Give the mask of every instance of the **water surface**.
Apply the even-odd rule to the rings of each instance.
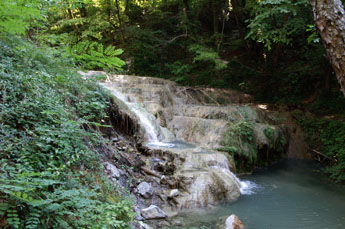
[[[281,229],[289,228],[332,229],[341,229],[345,228],[345,187],[339,185],[331,184],[324,175],[317,172],[319,168],[313,163],[294,160],[287,160],[266,169],[261,169],[257,171],[252,175],[240,177],[241,179],[250,182],[255,182],[256,186],[246,195],[242,195],[236,203],[227,203],[210,209],[195,211],[187,214],[179,220],[183,222],[183,226],[178,228],[217,228],[216,225],[224,221],[226,217],[232,214],[237,214],[249,229],[264,229],[268,228]]]

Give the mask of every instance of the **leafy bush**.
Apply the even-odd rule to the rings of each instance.
[[[268,50],[272,49],[272,46],[279,43],[289,45],[293,43],[295,36],[305,31],[306,22],[305,15],[303,11],[303,7],[307,7],[307,1],[303,0],[299,0],[295,1],[287,0],[274,1],[270,0],[264,0],[260,1],[253,11],[256,13],[255,18],[248,21],[250,22],[248,26],[249,30],[248,35],[247,33],[246,38],[250,38],[258,42],[263,43]]]
[[[195,55],[193,59],[194,62],[201,62],[212,63],[215,65],[215,69],[218,70],[224,69],[227,66],[225,61],[224,61],[219,57],[218,53],[207,47],[201,45],[195,44],[189,46],[188,50],[194,54]]]
[[[310,142],[314,147],[314,149],[320,150],[324,154],[332,159],[324,170],[324,172],[329,173],[331,178],[337,182],[344,182],[345,180],[345,140],[345,122],[341,120],[334,120],[326,118],[312,118],[304,116],[302,112],[294,112],[294,116],[300,125],[302,126],[308,137]]]
[[[101,120],[106,117],[105,109],[108,105],[106,94],[93,82],[83,80],[72,67],[70,60],[61,53],[55,50],[39,48],[13,37],[6,37],[0,40],[0,104],[0,227],[25,228],[125,228],[132,219],[131,202],[122,197],[115,187],[102,176],[103,170],[99,156],[94,149],[100,144],[105,145],[105,141],[93,127],[101,126]],[[109,200],[108,196],[114,197]]]

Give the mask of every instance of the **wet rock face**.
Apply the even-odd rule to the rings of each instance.
[[[221,153],[195,147],[188,149],[178,149],[160,150],[158,156],[158,151],[151,151],[155,160],[152,160],[152,157],[148,157],[146,164],[153,163],[152,161],[164,161],[168,164],[173,164],[174,170],[169,172],[162,170],[158,171],[154,171],[157,185],[159,184],[161,188],[161,192],[156,191],[162,201],[162,205],[167,205],[175,209],[180,209],[200,207],[206,207],[211,204],[217,204],[223,201],[235,201],[240,195],[240,184],[235,175],[230,170],[228,158]],[[153,174],[153,170],[148,170],[148,175]],[[152,164],[152,169],[156,168]]]
[[[179,209],[185,208],[206,207],[211,204],[217,204],[223,201],[235,201],[240,195],[239,185],[237,185],[229,171],[216,169],[207,170],[198,172],[191,172],[184,175],[193,181],[186,188],[189,194],[180,195],[176,197],[176,204]],[[187,176],[190,175],[190,177]]]
[[[232,126],[241,121],[246,121],[252,123],[255,137],[257,141],[254,147],[262,147],[264,146],[271,147],[274,152],[276,144],[272,144],[265,137],[264,130],[261,125],[270,126],[276,131],[275,136],[284,135],[283,130],[280,126],[276,126],[273,121],[265,111],[258,106],[246,104],[253,102],[252,96],[237,91],[221,89],[203,88],[192,88],[179,86],[173,82],[167,80],[156,78],[119,75],[109,77],[110,81],[102,84],[105,88],[115,89],[121,93],[132,103],[138,103],[147,111],[153,116],[147,117],[160,125],[154,127],[161,141],[172,140],[172,137],[197,144],[199,146],[214,149],[222,147],[222,143]],[[240,150],[246,150],[244,145]]]

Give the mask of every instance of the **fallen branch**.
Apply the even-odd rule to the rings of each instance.
[[[207,97],[213,101],[219,106],[221,105],[214,99],[209,95],[201,89],[200,92],[201,92]]]
[[[160,178],[160,175],[156,173],[156,172],[145,167],[141,167],[142,170],[146,173],[153,176]]]
[[[334,162],[334,159],[330,157],[329,156],[322,153],[314,149],[311,150],[318,155],[319,155],[330,160]]]

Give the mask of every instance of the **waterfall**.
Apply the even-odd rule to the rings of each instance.
[[[156,118],[152,114],[145,110],[145,108],[140,104],[135,102],[131,102],[127,96],[120,92],[119,88],[114,85],[104,84],[100,84],[111,92],[111,94],[121,101],[127,108],[130,111],[137,117],[139,121],[141,126],[144,130],[146,135],[147,140],[147,144],[151,146],[156,146],[167,147],[169,148],[175,146],[171,143],[167,143],[169,137],[166,135],[167,131],[162,129],[157,123]]]
[[[167,151],[176,156],[172,157],[164,157],[164,153],[160,159],[164,161],[170,158],[180,158],[180,160],[173,160],[169,162],[175,165],[175,170],[171,176],[181,177],[192,182],[183,188],[191,195],[181,195],[178,199],[181,208],[188,208],[192,206],[204,206],[217,203],[219,196],[223,196],[223,201],[234,201],[241,195],[250,195],[256,192],[257,185],[252,182],[240,180],[230,169],[228,160],[226,156],[220,152],[208,149],[217,148],[211,143],[216,143],[218,138],[224,133],[222,131],[228,120],[221,119],[227,111],[231,114],[232,108],[206,105],[202,102],[198,103],[198,95],[190,94],[184,88],[180,88],[172,83],[168,81],[146,77],[124,76],[121,75],[113,77],[110,81],[100,84],[105,88],[118,100],[117,103],[130,113],[136,117],[143,131],[145,140],[147,146],[153,148],[160,148]],[[185,185],[183,182],[178,185]],[[153,114],[157,114],[158,118]],[[161,126],[161,122],[165,127]]]

